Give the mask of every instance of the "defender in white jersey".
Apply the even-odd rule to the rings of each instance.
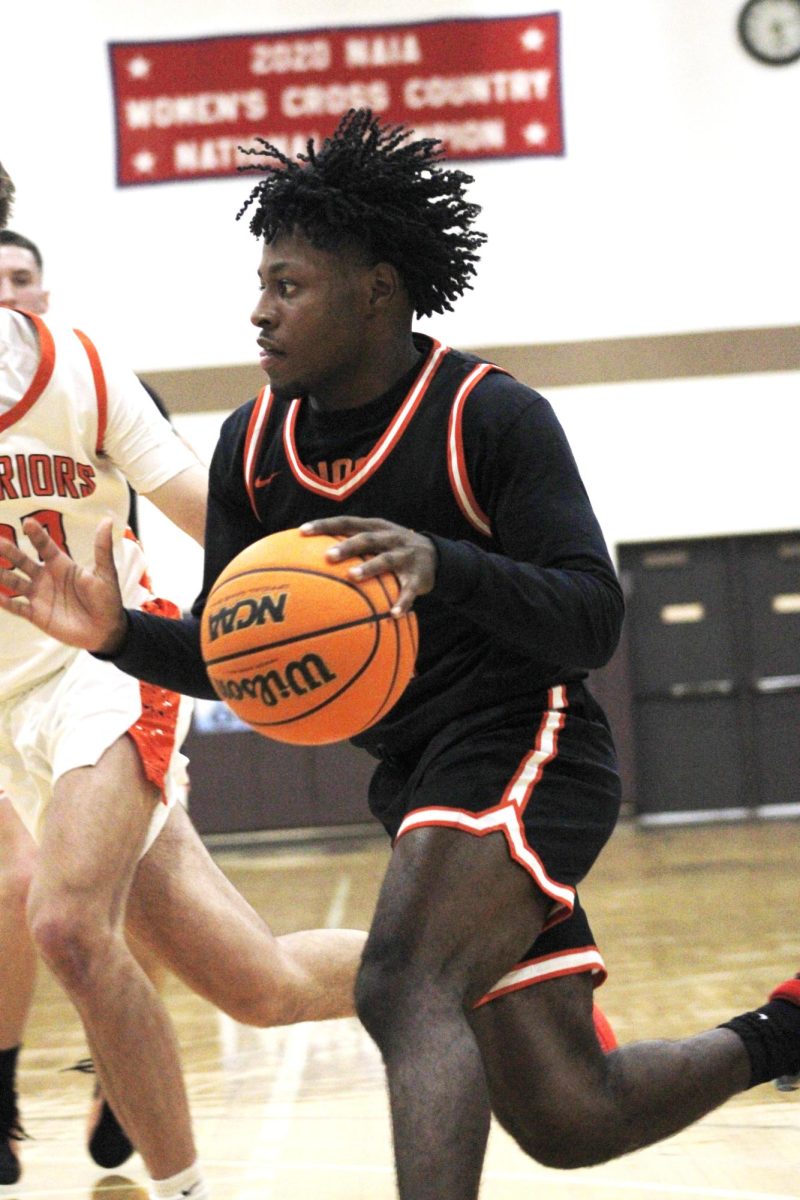
[[[184,982],[241,1022],[268,1025],[349,1015],[353,1012],[353,981],[365,937],[359,930],[308,930],[276,938],[215,866],[180,805],[170,806],[176,775],[180,698],[173,692],[140,684],[83,651],[67,650],[1,611],[0,778],[41,843],[27,910],[35,944],[77,1007],[86,1028],[103,1091],[145,1162],[158,1200],[205,1199],[208,1194],[197,1160],[174,1036],[166,1011],[125,944],[124,931],[154,950]],[[122,570],[121,592],[137,607],[157,604],[149,593],[139,548],[123,530],[127,503],[123,474],[180,526],[200,539],[198,520],[204,509],[205,472],[185,459],[186,452],[146,395],[140,403],[129,380],[106,368],[87,339],[0,308],[0,520],[8,554],[18,545],[33,572],[43,569],[25,533],[25,518],[36,516],[80,563],[93,562],[93,531],[103,513],[113,521],[115,561]]]
[[[205,484],[203,468],[160,415],[133,373],[106,369],[89,337],[50,327],[31,314],[2,311],[0,330],[0,530],[15,544],[24,544],[22,521],[36,509],[68,553],[79,562],[91,556],[97,518],[112,516],[116,532],[116,558],[133,604],[167,612],[167,606],[151,597],[142,550],[127,530],[128,478],[146,494],[166,488],[166,510],[200,541],[203,531]],[[140,686],[106,664],[70,651],[47,636],[23,636],[4,612],[0,616],[0,784],[36,841],[46,835],[48,807],[67,773],[94,767],[126,733],[135,747],[143,777],[164,801],[152,806],[142,854],[161,829],[171,806],[185,793],[186,769],[180,750],[191,710],[184,698]],[[5,1117],[0,1179],[12,1183],[20,1174],[12,1137],[20,1134],[12,1085],[0,1098],[0,1107],[10,1100],[14,1110]],[[4,831],[13,835],[4,852],[12,855],[23,834],[14,839],[12,818],[4,817]],[[5,1053],[2,1071],[12,1079],[18,1050]],[[0,1003],[21,1001],[12,988]],[[36,857],[27,871],[36,881]],[[118,779],[118,791],[127,791],[127,780]],[[48,884],[40,884],[40,894],[48,895]]]
[[[133,607],[154,606],[141,547],[126,527],[129,504],[127,480],[142,494],[152,493],[186,470],[200,471],[196,459],[158,413],[134,376],[107,379],[96,348],[86,336],[67,329],[54,333],[40,318],[8,312],[9,370],[1,370],[7,381],[0,396],[0,530],[10,541],[23,542],[22,519],[34,515],[75,562],[91,563],[97,522],[108,515],[115,522],[115,554],[123,595]],[[0,612],[0,711],[5,729],[9,710],[26,706],[21,696],[70,666],[79,654],[29,625],[21,627],[6,613]],[[138,685],[115,713],[108,703],[107,728],[121,735],[140,717],[141,697]],[[33,380],[15,402],[9,403],[15,361],[23,368],[41,350]],[[28,804],[22,816],[34,834],[42,814]],[[69,759],[95,762],[98,752],[71,750]],[[96,664],[104,676],[111,674],[104,664]],[[155,781],[158,768],[147,763]]]
[[[19,1057],[33,1000],[37,970],[37,957],[25,919],[28,894],[36,861],[36,845],[10,800],[0,792],[0,1023],[0,1185],[17,1182],[22,1174],[18,1146],[24,1134],[19,1115],[16,1084]],[[6,228],[0,229],[0,307],[22,310],[45,317],[49,306],[49,293],[44,284],[44,262],[38,245],[22,234]],[[133,1147],[95,1080],[86,1129],[86,1143],[89,1154],[97,1164],[108,1169],[117,1168],[133,1154]],[[11,391],[21,398],[35,374],[39,361],[39,346],[25,339],[21,347],[24,382],[17,381]],[[167,979],[164,967],[154,954],[138,943],[133,951],[154,986],[160,991]],[[129,525],[136,533],[136,494],[129,488]],[[76,1070],[92,1071],[93,1063],[89,1056],[76,1065]],[[145,384],[147,392],[165,418],[164,408]],[[35,343],[35,330],[24,330]],[[124,376],[125,391],[130,385],[129,375]],[[135,388],[136,399],[140,400],[139,388]],[[28,777],[26,773],[25,794],[28,790]],[[91,403],[91,388],[86,397]]]

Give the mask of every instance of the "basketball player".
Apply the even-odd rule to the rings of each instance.
[[[265,1025],[349,1015],[353,1010],[353,979],[365,936],[357,931],[306,931],[276,939],[214,865],[176,798],[185,778],[180,750],[187,707],[174,691],[140,686],[128,676],[47,636],[0,613],[0,784],[40,843],[27,908],[34,942],[77,1008],[84,1024],[102,1088],[149,1169],[152,1197],[203,1200],[209,1195],[196,1155],[175,1038],[162,1002],[128,949],[123,932],[141,940],[193,988],[240,1021]],[[207,474],[161,416],[132,374],[103,359],[85,336],[47,325],[39,316],[0,308],[0,527],[6,538],[23,540],[26,515],[34,511],[78,562],[90,562],[97,518],[107,514],[114,529],[115,552],[128,602],[169,611],[151,595],[138,543],[126,534],[127,480],[197,540],[202,539]]]
[[[49,294],[43,285],[43,260],[38,247],[26,237],[8,229],[0,229],[0,305],[5,307],[20,308],[40,315],[46,313],[49,303]]]
[[[19,1052],[33,997],[36,975],[36,956],[24,916],[35,860],[35,844],[7,797],[0,795],[0,998],[0,1184],[15,1183],[20,1176],[20,1163],[13,1143],[23,1136],[16,1108],[16,1074]],[[0,230],[0,306],[46,314],[50,296],[43,283],[43,258],[37,245],[25,236],[5,228]],[[130,1143],[98,1089],[90,1114],[87,1139],[90,1153],[101,1166],[117,1167],[133,1153]],[[159,971],[155,960],[143,964],[152,979]]]
[[[381,1050],[387,1068],[399,1189],[402,1200],[469,1200],[477,1196],[491,1113],[540,1162],[564,1168],[599,1163],[670,1135],[749,1086],[800,1068],[800,980],[785,982],[761,1009],[676,1043],[637,1043],[603,1054],[592,1025],[592,992],[605,970],[576,890],[614,828],[620,797],[615,755],[605,717],[583,682],[588,669],[605,664],[618,640],[624,607],[618,581],[564,435],[544,398],[491,365],[412,331],[412,316],[444,311],[469,286],[483,236],[471,229],[478,211],[464,196],[469,177],[440,162],[437,143],[385,126],[365,110],[349,112],[332,138],[293,161],[265,142],[264,176],[241,211],[252,208],[251,230],[263,242],[258,301],[252,317],[270,387],[225,420],[211,467],[204,587],[190,618],[173,622],[121,605],[107,523],[100,528],[93,570],[72,563],[33,520],[24,525],[42,561],[0,542],[16,569],[0,576],[17,593],[1,606],[147,680],[200,696],[213,696],[198,649],[203,597],[224,565],[246,545],[285,526],[345,536],[330,556],[350,562],[354,581],[394,571],[402,584],[396,612],[414,607],[421,632],[417,674],[392,712],[356,740],[377,758],[369,805],[393,837],[394,847],[358,976],[357,1011]]]
[[[33,999],[36,975],[36,956],[24,916],[35,860],[35,844],[7,797],[0,795],[0,998],[0,1113],[7,1113],[5,1120],[0,1117],[0,1184],[16,1182],[20,1175],[20,1162],[13,1143],[22,1135],[16,1104],[16,1072],[23,1035]],[[19,309],[43,316],[49,309],[49,295],[43,282],[44,264],[39,246],[23,235],[8,229],[0,229],[0,306]],[[131,1143],[96,1084],[87,1127],[87,1146],[92,1159],[105,1168],[117,1168],[134,1152]],[[156,988],[164,985],[165,971],[157,958],[140,946],[136,956]],[[135,494],[130,492],[128,526],[137,534]],[[167,415],[160,398],[150,389],[146,389],[161,413]],[[91,1070],[91,1059],[81,1061],[76,1069]]]

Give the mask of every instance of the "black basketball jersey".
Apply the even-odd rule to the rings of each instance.
[[[284,400],[267,389],[225,419],[211,465],[203,589],[185,622],[161,622],[133,612],[125,651],[114,660],[127,672],[197,696],[214,697],[199,650],[199,619],[208,593],[222,569],[242,548],[277,530],[341,513],[387,519],[431,536],[438,555],[435,590],[415,601],[420,640],[416,675],[393,710],[355,741],[372,751],[392,755],[412,754],[445,727],[484,710],[489,724],[507,713],[542,706],[549,687],[576,680],[608,660],[619,638],[623,607],[621,592],[603,538],[560,424],[546,399],[491,364],[415,334],[421,363],[384,395],[359,408],[322,413],[307,399]]]
[[[421,639],[416,676],[388,718],[355,740],[368,748],[403,753],[425,743],[438,729],[466,713],[529,704],[551,685],[579,678],[615,645],[621,604],[614,571],[564,436],[547,401],[491,364],[417,334],[422,363],[384,395],[362,408],[320,413],[304,399],[284,400],[267,389],[225,421],[211,473],[206,590],[232,555],[258,537],[312,520],[342,514],[384,518],[432,536],[440,557],[435,591],[415,601]],[[232,541],[229,525],[234,512],[238,526]],[[224,552],[217,553],[217,538],[224,538]]]
[[[316,412],[304,401],[279,402],[266,387],[252,406],[242,453],[243,480],[251,510],[266,533],[296,526],[310,519],[341,515],[378,516],[421,531],[434,527],[437,533],[455,540],[473,537],[487,549],[492,543],[489,521],[476,502],[464,471],[461,416],[467,398],[479,381],[495,367],[464,355],[456,355],[437,343],[431,346],[423,363],[389,393],[366,407],[334,412]]]

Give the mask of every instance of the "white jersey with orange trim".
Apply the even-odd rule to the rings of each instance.
[[[102,518],[110,516],[114,521],[116,559],[125,604],[138,607],[151,596],[141,547],[127,529],[129,502],[127,482],[140,493],[149,493],[194,464],[195,458],[158,411],[133,373],[100,356],[90,339],[75,330],[53,326],[31,315],[0,308],[0,533],[30,553],[34,551],[22,531],[22,519],[34,516],[73,559],[84,566],[93,563],[95,531]],[[6,612],[0,611],[0,700],[6,700],[66,666],[77,652]]]

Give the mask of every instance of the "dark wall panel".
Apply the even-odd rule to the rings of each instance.
[[[619,546],[619,559],[628,608],[627,633],[630,649],[630,712],[637,782],[636,809],[644,815],[736,809],[756,812],[800,803],[800,534],[790,532]]]
[[[372,822],[366,799],[368,781],[375,763],[367,754],[345,743],[320,747],[284,746],[245,729],[202,734],[193,728],[184,747],[190,759],[190,814],[200,834],[230,833],[352,825]]]

